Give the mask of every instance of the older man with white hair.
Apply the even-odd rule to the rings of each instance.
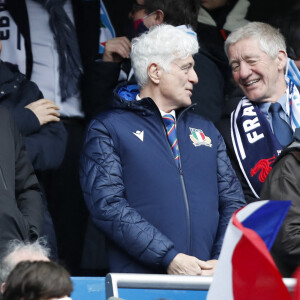
[[[158,25],[132,41],[131,59],[138,86],[122,85],[115,90],[114,109],[99,114],[89,125],[81,161],[81,184],[86,202],[94,222],[106,235],[109,241],[108,253],[111,272],[159,273],[201,275],[208,275],[213,273],[220,251],[226,227],[233,212],[245,204],[241,188],[228,159],[222,137],[212,123],[193,113],[191,103],[193,86],[198,80],[194,67],[193,54],[198,52],[198,43],[194,37],[181,30],[170,25]]]
[[[237,107],[231,114],[231,121],[223,120],[218,126],[225,140],[233,166],[241,182],[247,203],[259,199],[262,185],[271,169],[274,162],[284,146],[291,142],[295,128],[299,127],[300,117],[300,96],[297,88],[300,84],[300,77],[296,66],[293,61],[287,58],[285,39],[281,33],[271,25],[259,22],[252,22],[231,33],[228,37],[225,44],[225,50],[228,56],[234,79],[246,96],[240,101]]]

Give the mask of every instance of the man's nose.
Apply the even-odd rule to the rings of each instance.
[[[194,69],[195,68],[192,68],[189,73],[189,81],[193,84],[194,84],[198,83],[198,77]]]
[[[245,79],[249,77],[249,76],[252,72],[251,68],[250,67],[246,62],[242,61],[240,64],[239,73],[239,75],[241,79]]]

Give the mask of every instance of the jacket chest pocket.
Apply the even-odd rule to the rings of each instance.
[[[7,190],[7,186],[4,176],[3,172],[0,166],[0,189],[2,189]]]

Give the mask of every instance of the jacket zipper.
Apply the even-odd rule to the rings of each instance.
[[[181,166],[181,158],[180,153],[179,140],[178,131],[176,131],[177,134],[179,155],[179,170],[181,182],[184,198],[186,208],[187,222],[187,226],[188,234],[187,232],[188,243],[187,254],[190,254],[191,244],[191,227],[190,212],[189,203],[187,195],[186,188],[184,180],[183,172]],[[185,111],[189,109],[190,108],[186,108],[186,109],[182,111],[176,120],[176,128],[178,128],[177,126],[178,122]]]
[[[181,161],[179,144],[178,133],[176,130],[177,134],[179,154],[179,165],[178,169],[179,171],[181,184],[183,192],[184,199],[186,208],[187,223],[187,227],[188,233],[187,232],[188,245],[187,254],[190,254],[191,244],[191,227],[190,214],[189,203],[186,191],[186,188],[184,180],[183,173],[181,166]],[[176,161],[175,161],[173,152],[170,146],[168,138],[166,133],[165,126],[161,117],[164,133],[165,131],[165,136],[174,162],[176,165]],[[191,107],[188,107],[181,112],[179,116],[176,120],[176,129],[178,121],[183,113]]]

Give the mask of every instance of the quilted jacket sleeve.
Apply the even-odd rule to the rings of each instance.
[[[231,163],[227,155],[225,143],[221,135],[219,133],[218,144],[217,162],[218,166],[218,174],[219,204],[219,213],[220,215],[218,231],[214,245],[212,256],[212,258],[217,259],[220,253],[222,245],[225,232],[230,219],[234,211],[235,211],[246,204],[241,186],[239,181],[231,165]]]
[[[87,206],[94,222],[102,231],[120,247],[133,257],[145,264],[157,265],[161,265],[166,268],[177,253],[174,249],[173,243],[156,228],[149,223],[134,209],[129,204],[125,197],[125,189],[122,177],[122,170],[120,159],[115,150],[112,139],[104,125],[97,120],[93,120],[88,129],[81,159],[80,176],[81,184]]]

